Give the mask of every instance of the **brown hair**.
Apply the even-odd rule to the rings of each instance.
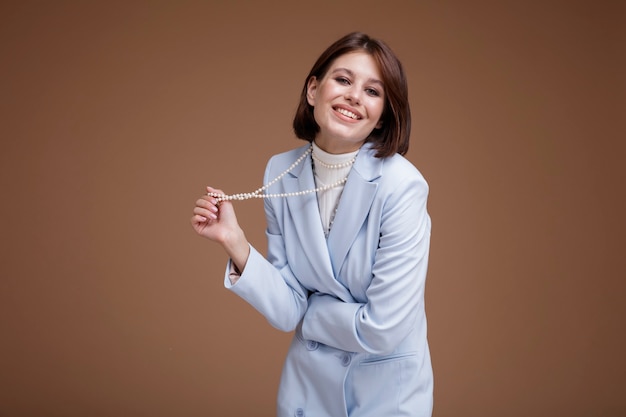
[[[376,157],[382,158],[390,156],[396,153],[403,155],[408,151],[411,122],[408,94],[407,80],[401,63],[393,52],[386,44],[363,33],[353,32],[343,37],[334,43],[320,55],[306,78],[294,119],[293,128],[295,133],[298,138],[312,142],[319,131],[319,127],[314,118],[313,107],[307,102],[307,85],[312,76],[322,80],[335,59],[347,53],[358,51],[364,51],[371,55],[377,64],[381,73],[385,94],[385,106],[381,117],[382,125],[381,129],[374,129],[367,139],[377,151]]]

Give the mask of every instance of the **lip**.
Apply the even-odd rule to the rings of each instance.
[[[332,108],[335,113],[339,115],[342,119],[355,122],[363,119],[363,115],[355,109],[349,106],[343,105],[336,105],[332,106]],[[338,112],[338,108],[352,113],[356,115],[358,117],[355,119],[351,118]]]

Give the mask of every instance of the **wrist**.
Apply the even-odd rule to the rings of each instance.
[[[250,251],[249,244],[242,229],[240,228],[227,236],[226,236],[222,244],[229,257],[230,257],[236,269],[242,272],[245,267]]]
[[[240,228],[230,231],[223,235],[221,243],[224,248],[228,251],[235,251],[242,246],[247,243],[244,231]]]

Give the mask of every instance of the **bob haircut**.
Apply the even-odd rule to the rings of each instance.
[[[382,124],[381,129],[374,129],[365,141],[372,143],[377,152],[375,156],[379,158],[389,157],[397,153],[404,156],[408,150],[411,125],[411,118],[408,97],[408,89],[406,77],[400,61],[388,46],[380,40],[372,38],[362,32],[353,32],[343,37],[334,43],[320,55],[306,78],[294,119],[293,128],[295,133],[298,138],[312,142],[315,138],[320,129],[314,118],[313,107],[307,101],[307,85],[312,76],[321,80],[326,74],[335,59],[347,53],[363,51],[371,55],[377,64],[381,73],[384,88],[385,104],[381,118]]]

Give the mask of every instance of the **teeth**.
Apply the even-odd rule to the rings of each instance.
[[[353,119],[357,119],[358,117],[357,115],[347,110],[340,108],[338,108],[337,111],[343,115],[349,117]]]

